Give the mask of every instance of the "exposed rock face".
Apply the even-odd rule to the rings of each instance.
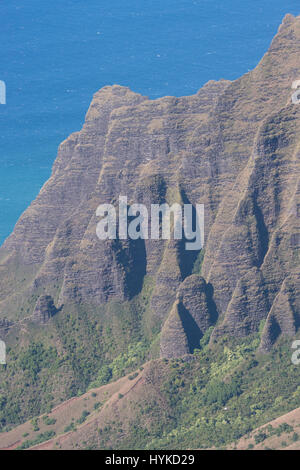
[[[199,276],[194,274],[186,278],[184,282],[180,286],[178,290],[178,297],[185,308],[193,317],[199,328],[201,329],[202,333],[216,321],[212,307],[209,303],[209,289],[204,279]]]
[[[214,307],[210,289],[203,278],[197,275],[191,275],[184,280],[178,290],[177,298],[163,327],[161,339],[161,356],[166,358],[177,357],[181,355],[193,352],[195,348],[199,348],[199,342],[206,330],[216,322],[216,311]]]
[[[35,308],[33,314],[33,321],[40,324],[47,323],[49,319],[57,313],[57,310],[54,304],[53,300],[51,296],[41,296],[38,300]]]
[[[252,333],[258,330],[261,322],[265,317],[266,313],[269,309],[269,302],[264,280],[261,271],[254,266],[243,278],[238,281],[227,309],[224,320],[214,331],[212,338],[214,340],[223,335],[235,335],[241,337]]]
[[[267,319],[262,344],[262,349],[268,349],[280,333],[293,334],[298,330],[299,292],[296,287],[299,283],[300,183],[299,146],[300,124],[300,106],[291,103],[292,82],[300,78],[300,19],[289,15],[282,24],[268,51],[256,69],[235,81],[208,82],[195,96],[176,98],[170,96],[152,101],[121,86],[105,87],[95,94],[82,130],[72,135],[61,144],[51,177],[35,200],[19,220],[13,233],[0,249],[0,316],[14,318],[26,299],[32,296],[51,295],[57,305],[67,304],[101,306],[113,301],[128,302],[141,291],[146,275],[155,280],[150,302],[149,324],[159,327],[163,324],[161,350],[165,357],[177,356],[191,351],[208,327],[217,323],[213,337],[216,341],[220,335],[244,336],[257,331],[262,320]],[[197,253],[191,254],[184,249],[184,244],[175,241],[135,240],[112,240],[101,243],[96,236],[96,209],[100,203],[117,203],[119,195],[126,195],[129,203],[179,203],[205,204],[205,254],[200,277],[191,276]],[[41,296],[35,311],[42,323],[49,317],[50,301]],[[196,334],[191,340],[191,328],[186,326],[187,317],[194,323]]]
[[[287,277],[283,283],[280,290],[275,299],[266,321],[262,336],[260,347],[260,351],[265,352],[269,351],[276,341],[281,333],[291,337],[295,335],[300,325],[300,318],[299,314],[300,310],[300,276],[299,273],[296,277]]]
[[[179,357],[184,355],[190,353],[190,350],[186,333],[184,327],[184,314],[180,310],[180,302],[176,301],[173,306],[167,319],[163,327],[161,335],[161,357],[170,358]]]

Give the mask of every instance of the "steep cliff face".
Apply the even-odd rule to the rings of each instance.
[[[58,346],[64,354],[64,320],[71,312],[93,311],[115,329],[120,321],[119,309],[134,305],[142,332],[150,341],[161,331],[161,356],[170,358],[193,352],[205,332],[215,324],[212,341],[223,335],[242,337],[258,331],[262,321],[266,320],[260,349],[268,350],[281,334],[295,335],[299,327],[300,173],[299,157],[300,105],[291,104],[292,82],[300,78],[300,19],[287,15],[265,56],[255,69],[236,81],[209,82],[194,96],[151,100],[118,85],[105,87],[95,94],[82,129],[61,144],[51,177],[35,200],[19,220],[12,234],[0,249],[0,317],[7,322],[29,322],[38,317],[41,328],[50,321],[56,304]],[[201,253],[186,251],[183,243],[177,241],[137,240],[118,240],[100,241],[96,235],[96,208],[103,203],[117,203],[120,195],[128,196],[128,203],[158,204],[179,202],[205,205],[205,247]],[[110,335],[102,324],[98,328],[102,342]],[[145,300],[146,307],[134,303],[137,298]],[[20,332],[24,344],[29,339]],[[7,329],[2,328],[3,336],[7,336]],[[145,287],[150,279],[152,288]]]
[[[164,324],[161,335],[161,356],[166,358],[179,357],[189,353],[193,353],[196,348],[199,348],[200,341],[204,334],[216,321],[216,310],[211,296],[211,292],[204,279],[200,276],[195,274],[186,278],[181,284],[178,290],[177,298]]]

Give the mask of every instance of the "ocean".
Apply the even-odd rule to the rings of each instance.
[[[0,106],[0,245],[11,232],[18,218],[35,197],[50,174],[59,143],[71,133],[80,129],[93,94],[104,85],[120,84],[154,99],[166,95],[179,96],[193,94],[208,80],[224,78],[233,80],[255,67],[267,49],[286,13],[300,14],[299,0],[158,0],[19,0],[0,0],[1,40],[0,80],[6,83],[6,104]]]

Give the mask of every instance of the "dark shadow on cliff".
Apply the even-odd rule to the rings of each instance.
[[[200,345],[200,341],[203,335],[202,331],[200,329],[192,316],[182,303],[179,303],[178,307],[178,311],[185,333],[187,337],[189,349],[191,354],[197,348],[199,349]]]
[[[214,289],[212,284],[211,283],[207,283],[206,288],[207,302],[210,315],[210,318],[212,325],[216,324],[218,320],[219,315],[217,309],[213,296],[214,296]]]
[[[146,275],[147,261],[145,242],[142,238],[134,241],[130,241],[130,256],[132,261],[131,264],[131,269],[127,273],[126,279],[127,283],[128,291],[131,298],[140,293],[142,289],[145,275]]]
[[[119,240],[114,240],[113,247],[118,265],[122,266],[122,268],[124,275],[124,289],[126,298],[129,300],[140,293],[142,289],[144,280],[146,273],[147,260],[145,242],[142,238],[135,240],[129,240],[124,242]]]
[[[186,238],[184,232],[183,233],[183,238],[179,242],[179,253],[178,258],[180,270],[183,278],[184,279],[192,274],[195,263],[201,250],[186,250],[186,243],[194,242]],[[192,227],[193,231],[196,231],[197,218],[196,215],[197,215],[195,207],[191,203],[182,187],[180,191],[183,204],[188,204],[192,206]]]
[[[254,213],[256,219],[259,238],[259,245],[258,250],[259,248],[258,257],[258,261],[256,264],[257,268],[261,266],[268,250],[269,244],[269,233],[264,221],[264,217],[262,212],[261,209],[257,203],[255,196],[253,199],[253,203]]]

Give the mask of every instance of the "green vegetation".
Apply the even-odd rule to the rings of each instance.
[[[19,366],[25,371],[26,371],[29,377],[36,381],[39,373],[43,368],[48,367],[49,363],[50,363],[57,359],[57,354],[56,350],[52,347],[47,349],[40,343],[31,343],[28,348],[28,349],[22,352],[19,357]]]
[[[201,275],[202,266],[204,258],[205,252],[205,251],[203,248],[199,253],[194,263],[193,267],[192,274],[196,274]]]
[[[133,380],[139,375],[137,371],[136,373],[133,374],[128,376],[129,380]]]
[[[55,432],[53,431],[46,431],[46,432],[39,434],[36,439],[28,440],[24,441],[18,448],[17,446],[17,450],[24,450],[44,442],[54,437],[55,436]]]
[[[49,418],[48,416],[44,416],[43,419],[44,423],[49,426],[54,425],[55,425],[56,421],[56,419],[54,418]]]
[[[218,345],[213,348],[206,346],[194,353],[193,360],[163,360],[156,363],[148,374],[147,380],[155,385],[147,397],[141,397],[140,401],[132,404],[132,420],[128,423],[126,436],[119,432],[120,423],[110,423],[109,431],[101,429],[99,442],[88,442],[108,449],[112,441],[115,448],[141,449],[200,448],[223,447],[237,440],[276,417],[300,406],[299,367],[293,365],[290,360],[290,343],[281,341],[277,349],[268,355],[257,355],[258,335],[243,341],[229,341],[225,339]],[[263,443],[269,436],[293,433],[293,427],[284,423],[277,427],[267,426],[254,436],[255,443]],[[289,441],[293,438],[291,434]]]
[[[212,333],[214,329],[213,325],[212,327],[208,328],[204,334],[200,341],[200,349],[204,349],[209,343],[210,338]]]
[[[31,423],[33,427],[33,431],[35,432],[39,431],[40,427],[39,429],[39,421],[38,417],[36,417],[32,419]]]
[[[207,385],[205,394],[203,397],[203,403],[209,405],[215,403],[219,405],[224,405],[233,397],[238,396],[241,392],[240,384],[237,380],[233,380],[233,381],[229,383],[225,383],[222,381],[213,381]]]
[[[145,362],[149,347],[145,341],[142,341],[135,344],[130,344],[127,351],[118,355],[112,362],[110,365],[104,365],[100,370],[97,379],[92,382],[89,386],[89,389],[96,388],[106,384],[112,380],[115,380],[125,375],[129,370],[133,370],[137,368],[141,362]],[[131,381],[139,374],[136,373],[128,377]]]
[[[76,427],[74,422],[72,422],[67,426],[65,427],[64,432],[64,433],[68,433],[68,432],[76,430]]]
[[[105,308],[81,305],[77,306],[66,306],[63,313],[54,317],[45,330],[33,325],[25,342],[20,342],[17,330],[13,330],[7,350],[7,368],[0,368],[0,432],[5,431],[35,416],[50,412],[53,407],[72,397],[81,395],[91,388],[100,386],[134,371],[150,358],[153,336],[146,323],[142,318],[148,307],[152,286],[152,279],[145,277],[143,291],[131,301],[122,303],[114,302],[107,304]],[[34,296],[28,310],[32,309],[38,296]],[[149,340],[145,333],[145,329],[149,330]],[[60,343],[60,353],[55,347]]]
[[[223,339],[211,348],[208,343],[213,329],[209,329],[200,341],[199,349],[187,360],[161,360],[154,363],[150,373],[146,371],[150,389],[149,395],[130,405],[125,398],[121,405],[134,407],[127,415],[131,417],[126,428],[123,422],[106,423],[103,429],[99,430],[98,441],[87,442],[86,447],[109,447],[133,449],[146,448],[152,449],[224,447],[276,417],[300,406],[300,369],[291,363],[290,343],[282,340],[276,349],[267,355],[258,355],[259,334],[243,340]],[[54,345],[38,337],[26,346],[8,351],[9,359],[15,368],[6,368],[0,387],[0,421],[3,430],[13,423],[23,422],[29,418],[44,413],[43,422],[50,426],[56,423],[47,416],[53,406],[63,400],[126,375],[132,380],[137,377],[137,372],[148,359],[154,337],[148,340],[142,337],[142,327],[138,320],[134,325],[134,307],[128,304],[126,309],[114,304],[115,315],[109,314],[107,322],[101,322],[91,313],[77,315],[69,313],[63,318],[57,318],[53,338],[57,338],[58,330],[63,352],[58,353]],[[262,442],[271,435],[291,434],[285,441],[289,442],[298,436],[289,424],[283,423],[277,428],[267,427],[254,436],[255,442]],[[38,437],[23,444],[26,448],[50,438],[52,434],[42,433]],[[65,428],[65,432],[71,431],[86,420],[88,415],[86,410],[76,423],[72,422]],[[33,431],[38,432],[40,426],[37,418],[32,418]],[[60,385],[63,391],[58,400],[53,390],[60,390]],[[99,401],[94,406],[94,411],[102,406]],[[127,327],[132,335],[129,341]],[[88,370],[82,372],[88,362]],[[120,392],[119,399],[124,398]]]
[[[85,409],[82,413],[81,417],[76,421],[77,424],[81,424],[85,422],[87,418],[90,414],[91,413],[86,410]]]
[[[262,432],[259,433],[254,436],[255,444],[258,444],[262,442],[267,439],[268,435],[266,433]]]

